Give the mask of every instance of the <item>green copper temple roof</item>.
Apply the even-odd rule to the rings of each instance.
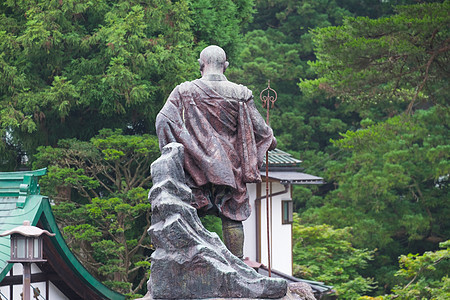
[[[56,234],[54,237],[48,237],[52,244],[52,249],[56,249],[59,259],[72,270],[75,276],[80,279],[83,284],[89,288],[102,299],[125,299],[125,296],[113,291],[105,286],[93,277],[82,265],[70,251],[61,234],[56,223],[48,198],[44,196],[40,195],[40,190],[38,182],[38,178],[46,173],[46,169],[39,169],[41,170],[17,172],[0,172],[0,233],[14,228],[23,224],[23,220],[29,220],[33,226],[37,226],[39,222],[41,228]],[[2,281],[11,269],[13,264],[7,262],[10,258],[10,236],[0,237],[0,281]]]
[[[269,163],[269,167],[298,167],[299,165],[302,161],[294,158],[292,155],[288,153],[276,148],[276,149],[269,151],[268,161]],[[264,160],[264,166],[265,164],[265,158]]]

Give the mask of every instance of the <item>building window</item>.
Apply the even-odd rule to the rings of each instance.
[[[291,200],[282,200],[282,224],[292,224],[293,222],[293,201]]]

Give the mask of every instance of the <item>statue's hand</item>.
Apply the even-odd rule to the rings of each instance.
[[[269,148],[269,150],[274,150],[277,146],[277,141],[275,137],[274,136],[271,144]]]

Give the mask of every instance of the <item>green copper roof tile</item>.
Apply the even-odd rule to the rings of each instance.
[[[39,194],[38,177],[46,174],[46,168],[34,171],[16,172],[0,172],[0,233],[22,225],[24,220],[29,220],[34,227],[40,221],[44,228],[43,228],[57,235],[49,238],[62,259],[81,280],[104,299],[119,300],[124,300],[125,296],[110,289],[101,283],[90,274],[82,265],[69,249],[56,223],[48,198]],[[0,280],[1,282],[8,273],[13,265],[7,262],[10,258],[10,239],[8,235],[7,237],[0,237]]]
[[[291,154],[288,153],[278,149],[275,149],[270,151],[269,152],[268,160],[270,168],[271,167],[291,166],[298,167],[299,165],[302,161],[294,158]],[[264,166],[265,164],[265,157],[264,159]]]

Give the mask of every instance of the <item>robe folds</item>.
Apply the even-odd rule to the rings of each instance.
[[[193,191],[194,198],[191,204],[200,211],[214,208],[219,214],[236,221],[243,221],[249,217],[251,210],[246,187],[246,183],[255,183],[261,181],[259,169],[263,162],[266,151],[275,148],[276,142],[272,130],[265,122],[254,105],[252,92],[244,86],[230,82],[225,79],[212,81],[200,79],[178,85],[172,92],[156,119],[156,129],[161,149],[170,142],[177,142],[183,144],[185,149],[185,157],[184,166],[188,184]]]

